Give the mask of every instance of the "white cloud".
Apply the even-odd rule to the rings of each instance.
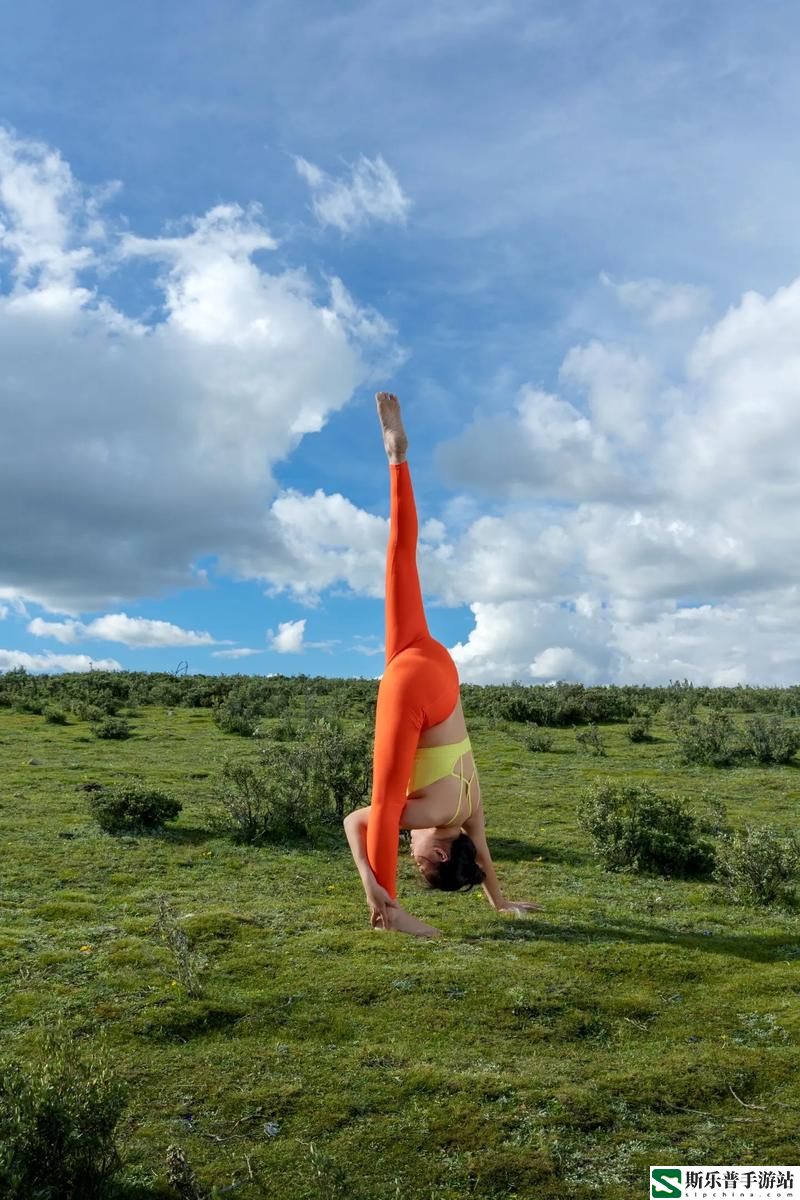
[[[248,648],[244,647],[240,648],[218,651],[212,651],[210,656],[219,658],[236,659],[247,657],[264,653],[264,649]]]
[[[102,616],[87,623],[74,620],[63,622],[49,622],[41,618],[35,618],[28,625],[28,632],[41,637],[51,637],[63,643],[73,643],[81,640],[96,639],[122,643],[129,647],[183,646],[219,644],[210,634],[186,630],[166,621],[128,617],[124,612]]]
[[[21,596],[12,588],[0,586],[0,601],[8,601],[3,607],[5,611],[4,615],[7,616],[10,611],[21,617],[26,618],[29,616],[26,606]]]
[[[85,655],[55,654],[51,652],[45,652],[41,654],[32,654],[22,651],[0,649],[0,670],[4,671],[21,668],[31,672],[51,672],[55,670],[62,670],[68,672],[87,672],[92,669],[113,671],[122,669],[121,663],[113,659],[93,659]]]
[[[34,618],[27,627],[28,632],[39,637],[49,637],[64,644],[69,644],[80,640],[84,627],[80,622],[73,620],[62,622],[49,622],[39,618]]]
[[[451,482],[484,490],[505,498],[517,500],[547,497],[569,500],[624,498],[636,484],[625,476],[619,453],[604,432],[567,400],[526,385],[517,394],[514,414],[479,418],[454,440],[441,444],[437,451],[440,464]]]
[[[465,493],[444,510],[455,515],[452,530],[436,516],[423,520],[417,562],[426,599],[450,605],[469,604],[476,624],[467,638],[452,648],[463,678],[474,681],[570,677],[582,680],[655,683],[686,676],[698,682],[791,682],[799,666],[794,647],[798,594],[796,531],[800,524],[800,483],[795,462],[800,436],[800,409],[796,402],[800,365],[800,281],[768,298],[751,294],[698,338],[682,375],[667,386],[646,356],[595,342],[568,355],[561,378],[588,393],[588,417],[574,404],[530,387],[519,391],[515,417],[480,419],[450,451]],[[279,581],[285,588],[321,588],[341,579],[360,594],[382,598],[386,523],[337,496],[279,496],[269,518],[280,525],[282,545],[293,548]],[[467,495],[476,482],[508,501],[491,515],[481,515]],[[636,454],[628,433],[635,428]]]
[[[322,295],[304,270],[270,270],[253,262],[254,251],[270,253],[275,244],[256,207],[222,204],[164,237],[125,236],[118,241],[100,225],[98,196],[81,187],[55,151],[4,132],[0,144],[0,215],[3,243],[15,283],[9,295],[0,294],[0,387],[3,393],[3,440],[0,446],[0,543],[4,548],[0,589],[70,617],[173,589],[205,584],[196,560],[209,554],[225,555],[230,571],[256,551],[280,567],[287,551],[264,540],[264,507],[272,489],[271,464],[288,456],[306,432],[317,431],[383,363],[398,361],[390,327],[378,314],[360,307],[336,278]],[[155,281],[165,297],[163,315],[153,324],[128,317],[98,290],[110,267],[123,271],[133,259],[161,270]],[[77,282],[89,271],[91,287]]]
[[[277,634],[269,630],[270,642],[270,647],[280,653],[301,653],[304,649],[304,633],[307,619],[303,618],[295,621],[280,622]]]
[[[248,556],[240,555],[236,563],[237,572],[246,578],[268,579],[277,589],[290,589],[294,598],[314,599],[322,589],[344,578],[353,589],[377,596],[383,594],[382,580],[388,524],[384,519],[361,510],[340,494],[327,495],[320,489],[307,496],[293,489],[287,489],[275,499],[265,519],[265,531]]]
[[[643,356],[631,354],[622,348],[607,346],[596,340],[586,345],[573,348],[565,357],[559,376],[563,382],[585,390],[594,428],[604,434],[615,438],[626,447],[640,447],[649,433],[654,406],[655,374],[652,364]]]
[[[396,176],[380,155],[371,160],[362,155],[350,169],[350,180],[335,179],[302,157],[295,155],[295,164],[298,172],[308,184],[312,192],[313,211],[322,225],[332,225],[345,233],[351,233],[370,221],[405,223],[411,202],[404,193]]]
[[[602,636],[603,620],[591,620],[552,601],[517,600],[497,603],[476,603],[469,605],[476,623],[467,640],[450,648],[462,681],[475,683],[510,682],[514,680],[530,683],[559,678],[579,678],[588,683],[607,681],[616,676],[619,667],[617,652]]]
[[[8,130],[0,127],[0,248],[11,260],[15,283],[20,290],[35,285],[42,293],[54,288],[65,295],[74,285],[75,274],[94,262],[95,254],[89,243],[103,237],[104,231],[97,212],[98,195],[81,187],[60,155],[41,143],[16,139]]]
[[[615,295],[620,304],[641,317],[650,326],[657,327],[675,323],[696,322],[704,317],[710,306],[710,292],[705,288],[685,283],[671,284],[657,278],[651,278],[616,282],[605,271],[601,276],[601,280]]]

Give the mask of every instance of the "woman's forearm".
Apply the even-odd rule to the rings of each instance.
[[[503,900],[503,896],[487,844],[484,850],[478,849],[475,860],[485,873],[485,878],[481,887],[490,904],[496,909]]]
[[[497,875],[494,874],[494,869],[491,862],[488,869],[480,863],[486,873],[486,877],[481,884],[483,893],[493,908],[497,908],[501,901],[503,901],[503,893],[500,889],[500,885]]]
[[[359,819],[351,819],[353,816],[357,818],[357,814],[351,814],[344,822],[345,833],[357,869],[365,887],[375,878],[370,866],[366,851],[366,823]]]

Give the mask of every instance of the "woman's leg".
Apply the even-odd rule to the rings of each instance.
[[[407,800],[406,791],[424,717],[407,692],[415,664],[406,662],[407,656],[401,655],[387,667],[379,687],[376,713],[371,804],[366,841],[367,859],[378,882],[395,900],[400,822]]]
[[[397,653],[421,638],[429,636],[416,561],[418,524],[415,502],[408,463],[404,461],[390,465],[390,530],[387,551],[385,586],[385,660],[387,665]]]
[[[400,660],[397,656],[415,642],[428,636],[416,561],[418,521],[406,454],[407,441],[396,396],[380,392],[376,398],[389,462],[390,482],[390,530],[387,548],[385,592],[385,668],[377,696],[371,809],[367,832],[367,857],[378,882],[395,898],[400,818],[406,803],[406,790],[424,716],[418,702],[420,663],[413,657]]]

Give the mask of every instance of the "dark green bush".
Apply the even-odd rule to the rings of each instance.
[[[579,749],[597,756],[607,756],[601,733],[595,724],[590,724],[587,728],[576,732],[576,743]]]
[[[111,740],[124,740],[130,737],[132,732],[130,724],[124,718],[108,716],[91,725],[91,729],[97,738]]]
[[[66,714],[59,708],[53,705],[45,705],[43,712],[44,719],[47,723],[55,725],[67,725],[67,720]]]
[[[89,794],[89,805],[92,815],[102,829],[109,833],[154,831],[163,828],[166,821],[176,819],[182,808],[181,802],[163,792],[141,783],[125,783],[112,788],[93,791]]]
[[[800,729],[791,725],[778,714],[767,716],[755,716],[745,724],[742,735],[742,746],[744,755],[758,763],[767,764],[780,764],[790,762],[800,748]]]
[[[794,885],[800,866],[800,845],[794,835],[782,838],[772,826],[765,825],[757,827],[749,826],[722,839],[717,850],[717,862],[714,874],[717,881],[724,885],[730,895],[739,902],[769,905],[777,901],[792,901],[794,894]]]
[[[346,730],[340,721],[319,717],[302,732],[298,752],[312,809],[340,821],[346,814],[366,801],[371,787],[373,740],[371,732],[360,726],[353,731]]]
[[[704,719],[692,714],[686,721],[676,723],[673,728],[678,742],[680,755],[684,763],[719,767],[733,766],[741,761],[743,754],[742,742],[733,718],[727,712],[713,711]]]
[[[127,1090],[114,1076],[103,1054],[94,1049],[78,1054],[74,1040],[60,1029],[46,1031],[42,1037],[41,1059],[33,1063],[7,1060],[0,1065],[0,1194],[4,1200],[97,1200],[109,1194],[109,1186],[122,1165],[116,1142],[116,1128],[125,1107]]]
[[[650,713],[637,713],[631,719],[627,728],[627,736],[632,743],[644,743],[650,740],[650,732],[652,718]]]
[[[213,710],[213,719],[222,732],[247,737],[253,736],[257,732],[262,714],[247,688],[242,688],[231,692],[226,698],[215,703]]]
[[[210,823],[218,832],[226,832],[237,841],[256,843],[301,835],[309,836],[321,825],[339,822],[350,811],[366,801],[371,787],[372,755],[372,736],[363,726],[350,733],[338,722],[321,718],[298,729],[298,740],[293,744],[265,743],[255,761],[226,759],[214,794],[214,806],[209,814]]]
[[[269,731],[270,740],[281,742],[293,741],[297,738],[301,728],[300,724],[287,714],[275,725]]]
[[[531,723],[522,734],[522,741],[524,746],[532,752],[548,752],[552,749],[553,743],[553,735],[540,727],[535,723]]]
[[[578,824],[590,835],[595,853],[608,870],[626,869],[684,876],[707,875],[714,865],[713,845],[697,837],[696,820],[678,796],[656,794],[647,784],[628,784],[605,780],[594,784],[585,792],[578,813]]]
[[[255,761],[226,758],[214,791],[214,805],[209,812],[209,823],[216,832],[225,833],[236,842],[255,844],[309,834],[315,821],[302,787],[302,779],[296,770],[292,759],[270,747]]]
[[[82,698],[77,698],[70,701],[70,710],[78,720],[88,722],[99,722],[107,715],[101,707],[92,704]]]
[[[718,796],[709,794],[708,789],[702,789],[696,798],[701,803],[702,809],[697,818],[697,827],[699,832],[711,835],[716,838],[731,835],[733,830],[728,821],[728,814],[726,805]]]

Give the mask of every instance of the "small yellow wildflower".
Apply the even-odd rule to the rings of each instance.
[[[91,945],[84,945],[80,947],[80,952],[89,953],[93,950]]]
[[[173,980],[172,979],[170,987],[177,987],[178,985],[177,981]]]

